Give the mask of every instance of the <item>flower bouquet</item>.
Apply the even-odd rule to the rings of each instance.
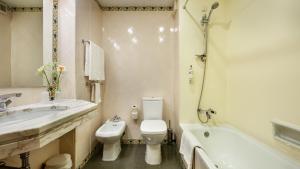
[[[42,66],[37,70],[39,75],[43,76],[46,80],[47,84],[47,90],[49,94],[49,100],[51,101],[55,100],[56,94],[56,92],[60,90],[59,86],[62,73],[65,71],[65,67],[63,65],[59,65],[57,62],[53,62]]]

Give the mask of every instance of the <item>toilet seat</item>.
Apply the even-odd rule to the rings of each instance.
[[[145,120],[143,121],[142,121],[140,129],[142,134],[166,134],[167,130],[167,127],[165,121],[161,120]]]

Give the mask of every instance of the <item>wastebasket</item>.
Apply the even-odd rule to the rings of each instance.
[[[72,165],[72,163],[71,156],[68,154],[62,154],[54,156],[47,160],[45,165],[45,169],[71,169]]]

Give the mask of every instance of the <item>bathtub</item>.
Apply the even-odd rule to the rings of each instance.
[[[220,126],[212,127],[204,126],[200,124],[181,124],[181,129],[185,132],[189,132],[189,138],[198,143],[201,149],[197,148],[195,155],[195,169],[300,169],[300,164],[290,159],[284,155],[259,142],[237,130],[230,126]]]

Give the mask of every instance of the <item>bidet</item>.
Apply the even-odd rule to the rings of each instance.
[[[105,161],[113,161],[117,159],[121,151],[121,147],[120,140],[125,130],[126,125],[125,121],[122,121],[120,117],[116,116],[115,117],[110,120],[109,120],[98,129],[95,134],[98,141],[103,143],[103,153],[102,160]]]

